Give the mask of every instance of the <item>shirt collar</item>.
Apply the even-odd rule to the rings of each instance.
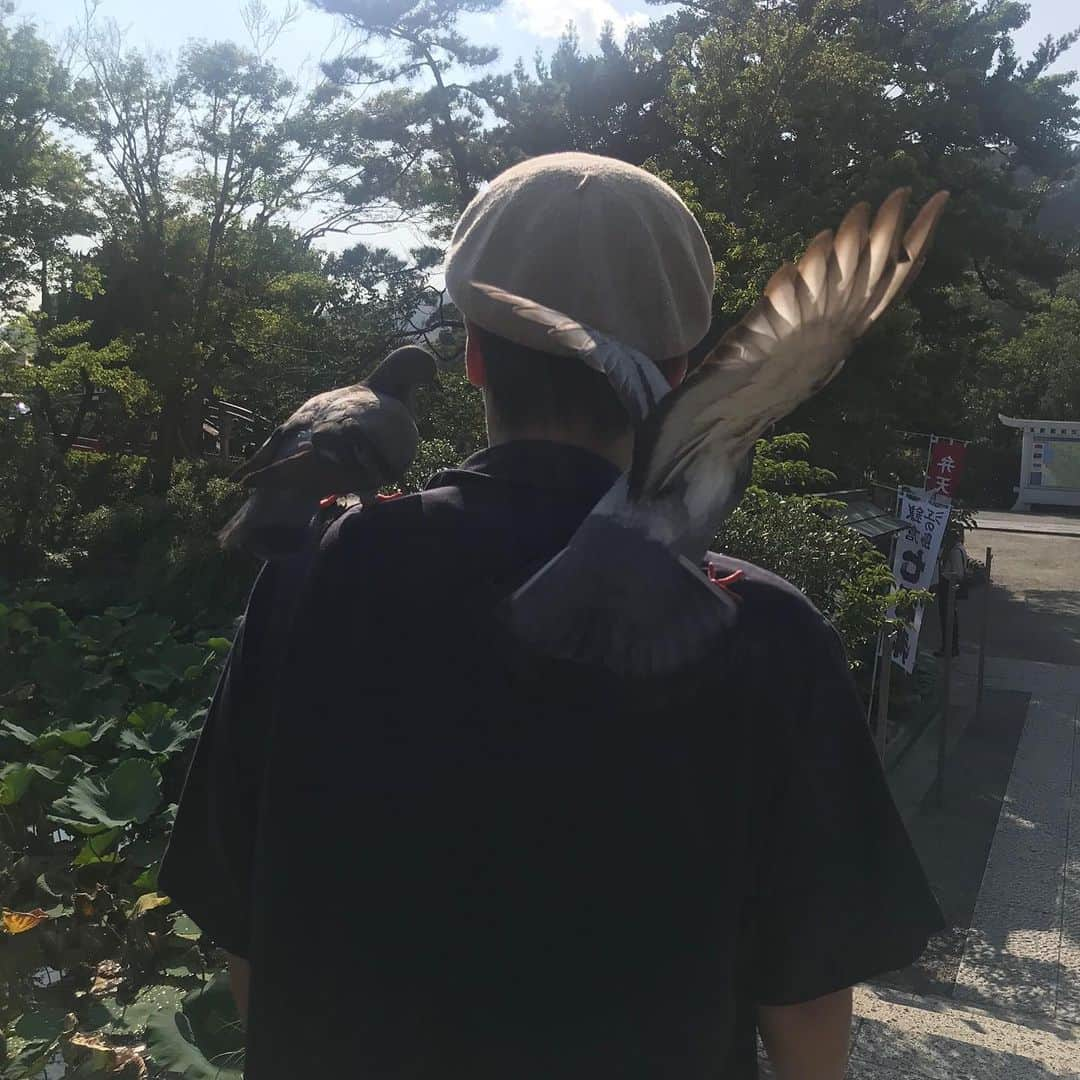
[[[444,471],[433,476],[426,486],[430,488],[454,484],[454,473],[465,472],[488,476],[514,485],[559,491],[595,500],[605,493],[621,474],[619,468],[608,460],[590,451],[566,444],[540,440],[518,440],[492,446],[471,456],[456,469]]]

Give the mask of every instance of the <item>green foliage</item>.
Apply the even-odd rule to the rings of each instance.
[[[160,777],[153,765],[146,760],[133,758],[124,761],[110,773],[99,780],[86,775],[74,781],[67,796],[54,802],[50,819],[83,835],[93,835],[109,829],[144,823],[161,802]],[[121,740],[124,746],[131,745],[127,740]],[[144,683],[136,672],[136,681]]]
[[[1049,301],[1045,309],[1029,315],[1024,321],[1020,333],[996,350],[991,371],[996,384],[981,389],[991,407],[998,407],[1009,415],[1025,417],[1070,418],[1080,416],[1080,300],[1069,296],[1059,296]]]
[[[85,95],[83,87],[75,83],[66,67],[32,25],[22,22],[12,26],[13,3],[0,3],[0,185],[7,196],[0,204],[0,302],[7,311],[24,299],[24,289],[32,280],[48,292],[56,262],[65,263],[65,240],[74,233],[91,231],[96,220],[87,208],[89,185],[84,161],[68,149],[52,133],[56,126],[74,122],[81,115]]]
[[[895,583],[884,556],[840,520],[835,502],[804,496],[786,496],[752,487],[725,525],[716,542],[719,550],[773,571],[799,587],[836,626],[845,642],[850,657],[857,663],[866,645],[875,639],[891,604]]]
[[[164,498],[149,491],[145,469],[137,473],[133,487],[116,486],[108,499],[73,520],[67,545],[58,555],[50,592],[82,610],[99,610],[107,604],[137,603],[151,595],[157,608],[188,624],[211,628],[227,625],[240,609],[258,567],[248,558],[223,555],[216,541],[217,530],[239,503],[239,491],[211,461],[181,461],[176,467]]]
[[[860,667],[868,645],[875,640],[879,629],[887,624],[889,608],[896,602],[895,583],[884,555],[841,520],[842,505],[825,497],[796,493],[823,486],[835,477],[804,460],[811,446],[806,435],[796,433],[759,441],[756,448],[752,484],[714,542],[717,550],[768,569],[799,587],[834,624],[843,639],[853,666]]]
[[[342,99],[353,85],[363,89],[350,116],[352,135],[363,156],[362,180],[348,193],[354,203],[392,204],[403,218],[423,212],[434,235],[445,240],[455,220],[492,169],[492,161],[483,132],[488,84],[483,80],[465,82],[462,77],[495,61],[498,50],[470,43],[458,27],[461,15],[497,9],[502,0],[406,0],[391,4],[368,0],[313,0],[313,6],[343,18],[367,50],[342,57],[324,69],[330,81],[323,94]]]
[[[200,944],[197,927],[155,890],[156,872],[172,823],[188,750],[198,734],[226,644],[216,639],[177,640],[171,619],[118,606],[76,621],[48,602],[0,604],[0,758],[7,762],[0,774],[0,903],[5,913],[0,950],[0,980],[6,988],[0,1018],[5,1044],[4,1076],[30,1077],[59,1050],[77,1075],[104,1075],[134,1065],[148,1025],[180,1031],[191,1046],[186,1057],[162,1045],[160,1059],[150,1061],[151,1076],[184,1062],[196,1065],[200,1049],[216,1061],[225,1041],[238,1048],[236,1013],[229,1013],[218,982],[205,982],[223,958]],[[148,1040],[158,1048],[160,1031]],[[28,920],[10,913],[33,913]]]
[[[462,368],[446,367],[439,373],[439,386],[420,388],[417,404],[417,421],[422,439],[443,439],[451,445],[458,461],[486,445],[487,437],[482,393],[469,383]]]
[[[154,1062],[190,1080],[241,1080],[244,1045],[243,1031],[238,1021],[227,977],[220,973],[204,987],[184,997],[180,1010],[157,1015],[147,1024],[147,1046]]]
[[[610,154],[648,166],[675,185],[702,222],[717,262],[717,331],[746,308],[779,261],[795,256],[817,228],[833,225],[851,202],[908,182],[919,197],[944,184],[956,193],[931,261],[912,296],[862,345],[839,380],[786,423],[813,436],[817,458],[846,485],[915,478],[897,431],[933,429],[974,439],[965,489],[981,498],[1007,498],[1017,455],[995,412],[1075,410],[1075,264],[1068,212],[1050,234],[1039,226],[1049,208],[1067,206],[1078,114],[1069,76],[1047,73],[1071,38],[1044,43],[1027,64],[1017,58],[1010,37],[1026,18],[1023,6],[834,0],[765,6],[745,0],[679,6],[618,42],[606,31],[590,55],[570,29],[550,57],[504,74],[483,74],[496,52],[467,40],[461,16],[493,7],[494,0],[411,0],[390,6],[358,0],[320,0],[317,6],[348,21],[354,47],[311,92],[301,92],[266,56],[277,28],[264,9],[251,9],[252,48],[225,42],[189,42],[170,63],[129,51],[115,28],[93,16],[80,32],[79,84],[31,29],[0,22],[7,89],[0,162],[14,192],[10,281],[21,281],[43,253],[41,313],[7,339],[16,350],[0,359],[0,385],[31,411],[0,430],[0,573],[13,581],[88,579],[86,594],[67,601],[95,606],[95,582],[124,584],[119,554],[136,552],[138,589],[166,588],[162,605],[188,619],[243,591],[249,571],[223,571],[209,539],[236,494],[210,470],[194,492],[183,467],[174,485],[173,464],[203,452],[202,403],[217,396],[251,408],[265,429],[312,393],[359,378],[393,345],[423,332],[458,350],[460,321],[427,282],[449,224],[485,178],[527,155],[569,148]],[[405,486],[480,445],[478,396],[453,380],[422,422],[424,446]],[[363,245],[329,256],[312,242],[363,223],[407,221],[428,232],[408,261]],[[118,473],[142,457],[149,472],[118,481],[102,498],[89,498],[74,440],[89,435],[103,439]],[[93,144],[102,219],[86,216],[86,165],[62,143],[65,129]],[[785,474],[758,480],[787,493],[818,486],[823,477],[793,458]],[[74,258],[64,245],[79,230],[94,235],[88,254]]]
[[[859,347],[838,380],[785,423],[812,436],[818,459],[852,487],[874,476],[887,482],[915,480],[900,451],[903,430],[937,431],[975,440],[965,487],[1000,502],[1014,484],[1017,453],[983,453],[1003,445],[995,410],[1016,411],[1001,395],[977,408],[981,388],[998,386],[999,348],[1029,314],[1045,311],[1076,267],[1076,184],[1067,184],[1077,161],[1075,137],[1080,125],[1073,74],[1047,71],[1077,35],[1046,41],[1026,64],[1018,58],[1010,36],[1027,20],[1027,9],[1017,2],[929,4],[916,0],[821,0],[799,4],[722,0],[676,6],[617,45],[609,36],[590,57],[568,33],[550,60],[493,81],[492,108],[504,123],[490,133],[505,164],[534,153],[573,149],[611,154],[652,169],[675,186],[695,212],[712,247],[717,272],[716,333],[745,312],[777,265],[798,255],[818,229],[834,227],[850,204],[908,184],[918,200],[940,186],[953,190],[951,202],[927,267],[910,295]],[[1037,365],[1022,360],[1011,387],[1013,398],[1040,397],[1046,390]]]
[[[97,349],[85,338],[91,327],[87,321],[74,321],[47,329],[42,334],[32,365],[24,369],[23,385],[11,384],[14,389],[25,391],[44,403],[56,397],[80,392],[88,387],[99,393],[112,393],[123,408],[130,411],[136,409],[146,401],[149,395],[149,385],[127,366],[131,349],[121,340],[112,341]],[[77,426],[70,422],[62,426],[69,428]]]
[[[825,490],[835,483],[837,476],[828,470],[812,465],[808,459],[810,452],[810,439],[806,434],[798,432],[775,436],[766,440],[760,440],[755,451],[751,482],[753,486],[775,492],[800,492]]]

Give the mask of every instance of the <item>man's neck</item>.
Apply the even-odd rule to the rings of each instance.
[[[545,441],[570,446],[593,453],[609,461],[621,470],[626,471],[631,463],[633,451],[633,435],[629,433],[615,440],[599,440],[591,433],[539,425],[509,429],[500,429],[498,425],[493,425],[489,417],[488,425],[489,445],[494,446],[517,441]]]

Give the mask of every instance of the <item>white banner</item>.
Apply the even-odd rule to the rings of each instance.
[[[893,662],[902,667],[908,674],[912,673],[917,656],[917,649],[918,639],[924,615],[924,607],[920,605],[915,608],[913,621],[903,621],[894,638],[892,656]],[[895,611],[890,614],[895,615]]]
[[[906,490],[900,498],[899,517],[909,526],[898,534],[893,569],[894,576],[898,589],[928,589],[932,582],[950,512],[950,500],[937,496],[932,498]],[[909,674],[913,671],[917,653],[918,638],[923,619],[923,610],[919,605],[912,621],[905,623],[904,629],[897,634],[892,659]]]

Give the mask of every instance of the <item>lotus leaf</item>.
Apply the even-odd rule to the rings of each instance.
[[[161,803],[161,778],[156,768],[143,758],[128,758],[102,780],[92,775],[75,780],[70,787],[68,796],[53,803],[54,819],[64,823],[70,823],[82,831],[89,827],[98,832],[101,827],[114,828],[147,821]]]
[[[244,1043],[243,1031],[229,988],[227,977],[220,973],[207,986],[188,995],[183,1002],[182,1010],[169,1015],[156,1016],[147,1024],[147,1042],[150,1054],[156,1063],[183,1075],[188,1080],[241,1080]]]

